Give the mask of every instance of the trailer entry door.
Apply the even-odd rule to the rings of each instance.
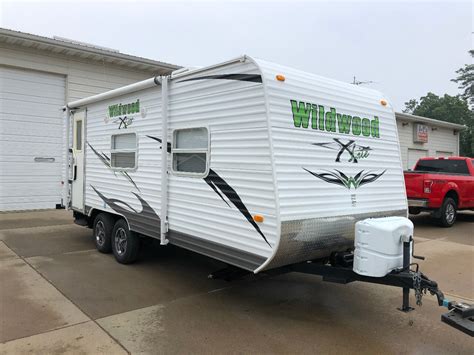
[[[74,209],[82,211],[84,210],[84,131],[85,111],[80,111],[73,114],[73,153],[72,176],[72,181],[71,204]]]

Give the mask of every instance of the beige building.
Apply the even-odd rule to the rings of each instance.
[[[455,156],[459,155],[459,134],[465,127],[461,125],[408,114],[402,113],[396,113],[397,124],[402,160],[404,169],[412,169],[419,158],[429,156]]]
[[[65,177],[61,172],[65,165],[65,144],[64,139],[65,123],[62,107],[68,102],[103,92],[154,76],[168,73],[178,68],[178,66],[140,57],[124,54],[114,50],[60,38],[49,38],[0,28],[0,211],[45,208],[53,208],[62,204],[61,192]]]

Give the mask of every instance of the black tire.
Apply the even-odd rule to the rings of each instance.
[[[416,215],[420,214],[421,213],[421,209],[416,207],[410,207],[409,210],[409,214]]]
[[[139,238],[137,234],[129,230],[128,225],[124,219],[119,219],[115,224],[113,229],[112,236],[112,250],[116,260],[122,264],[128,264],[133,263],[137,259],[140,247],[140,242]]]
[[[112,243],[111,241],[113,228],[115,223],[114,218],[110,215],[106,213],[100,213],[95,217],[93,225],[93,230],[94,240],[97,250],[102,253],[110,253],[112,250]]]
[[[448,228],[453,226],[456,220],[457,214],[457,206],[455,200],[447,196],[444,200],[442,205],[439,211],[440,215],[439,220],[439,224],[443,227]]]

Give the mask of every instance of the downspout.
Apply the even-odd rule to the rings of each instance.
[[[160,245],[166,245],[170,241],[166,238],[168,230],[168,218],[167,214],[168,206],[168,161],[167,157],[168,151],[167,146],[168,148],[168,86],[169,76],[161,76],[162,102],[162,132],[161,167],[161,200],[160,223]]]

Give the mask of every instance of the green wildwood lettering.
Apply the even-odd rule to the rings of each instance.
[[[114,117],[119,116],[136,113],[140,112],[140,103],[138,98],[137,101],[132,103],[124,104],[121,103],[112,105],[108,107],[109,115],[109,117]]]
[[[311,118],[311,128],[329,132],[337,132],[345,134],[351,134],[357,136],[373,137],[380,138],[379,123],[379,118],[376,116],[372,119],[364,117],[353,116],[343,113],[337,113],[337,109],[331,106],[328,111],[324,106],[290,99],[294,126],[298,128],[308,128]]]

